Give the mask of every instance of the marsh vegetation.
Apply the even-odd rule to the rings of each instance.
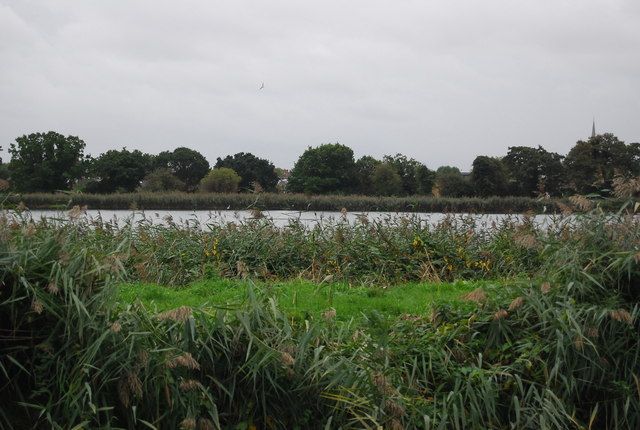
[[[542,227],[526,220],[499,223],[484,230],[473,229],[472,222],[451,216],[434,226],[405,218],[383,221],[277,227],[264,219],[199,228],[173,223],[133,223],[126,225],[85,218],[77,207],[67,219],[47,219],[35,222],[21,216],[0,218],[0,427],[5,428],[317,428],[637,428],[640,424],[640,290],[640,225],[631,205],[614,215],[595,209],[568,223]]]

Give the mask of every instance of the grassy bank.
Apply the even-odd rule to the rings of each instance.
[[[240,308],[251,301],[250,294],[256,295],[262,300],[274,300],[285,314],[298,318],[318,317],[335,312],[335,319],[347,321],[353,318],[357,319],[373,311],[392,318],[407,314],[425,316],[429,314],[434,307],[447,306],[470,310],[475,308],[476,304],[466,299],[466,295],[476,289],[481,288],[494,296],[509,296],[515,294],[515,289],[504,287],[503,282],[481,281],[460,281],[453,283],[410,283],[394,285],[389,287],[361,286],[353,286],[337,283],[316,283],[300,280],[271,283],[223,279],[205,279],[181,288],[139,283],[119,285],[117,291],[118,301],[124,305],[140,301],[146,308],[164,311],[184,306],[212,311],[218,308]]]
[[[530,224],[508,222],[476,231],[466,220],[447,219],[435,227],[404,221],[276,229],[264,220],[204,230],[177,225],[153,226],[144,223],[124,226],[78,218],[37,222],[0,216],[0,428],[108,429],[125,428],[179,429],[318,428],[409,428],[637,429],[640,425],[640,230],[637,219],[629,214],[614,218],[594,212],[551,230]],[[250,279],[259,279],[258,288],[246,290]],[[472,281],[443,283],[448,277]],[[489,279],[505,278],[496,286]],[[165,287],[186,284],[182,290]]]
[[[75,205],[86,206],[91,209],[138,209],[157,210],[164,209],[187,210],[242,210],[256,208],[262,210],[330,211],[340,211],[344,208],[350,211],[429,212],[482,213],[562,213],[571,202],[567,199],[538,200],[533,198],[519,197],[460,198],[440,198],[425,196],[397,197],[347,196],[334,195],[320,196],[309,196],[301,194],[224,194],[171,192],[165,193],[80,194],[72,193],[46,194],[42,193],[15,195],[9,196],[5,204],[14,206],[22,202],[28,207],[34,209],[59,209],[70,208]],[[617,209],[621,205],[619,200],[603,200],[599,202],[604,209]]]

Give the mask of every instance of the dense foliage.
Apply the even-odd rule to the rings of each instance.
[[[200,182],[199,189],[201,191],[212,193],[236,193],[240,184],[242,179],[233,169],[225,167],[220,167],[211,170]]]
[[[388,196],[398,195],[402,193],[403,186],[402,185],[402,179],[393,166],[392,166],[387,163],[380,163],[373,168],[373,171],[369,179],[372,188],[377,195]]]
[[[119,150],[109,150],[102,154],[97,158],[91,161],[89,169],[88,181],[84,187],[87,192],[109,193],[120,192],[131,192],[137,189],[147,174],[150,173],[153,167],[153,157],[138,150],[131,151],[125,148]]]
[[[434,194],[457,198],[475,195],[474,194],[473,187],[469,179],[465,178],[462,173],[457,167],[447,166],[442,166],[436,171],[435,180],[435,190]]]
[[[296,224],[276,231],[264,220],[205,229],[176,225],[120,225],[81,218],[79,209],[72,210],[69,221],[47,220],[33,224],[24,216],[0,218],[0,385],[0,426],[7,428],[248,428],[378,428],[573,428],[634,429],[640,427],[640,401],[637,372],[640,367],[639,261],[640,227],[636,218],[623,214],[615,217],[593,213],[556,224],[553,231],[522,221],[475,230],[468,220],[448,219],[434,227],[399,219],[377,224],[363,220],[352,227],[339,222],[308,229]],[[277,304],[254,295],[241,308],[212,310],[180,308],[158,314],[137,304],[116,308],[112,295],[117,282],[132,277],[181,282],[214,271],[229,276],[322,276],[328,273],[354,281],[384,274],[400,278],[417,276],[420,263],[426,280],[452,272],[459,278],[527,272],[529,280],[517,281],[502,294],[490,295],[479,289],[466,297],[478,305],[471,311],[442,307],[392,320],[372,309],[361,321],[337,322],[329,310],[323,318],[292,319],[280,311]],[[316,262],[298,274],[306,258]],[[348,258],[359,250],[359,261]]]
[[[76,136],[64,136],[58,133],[51,131],[46,133],[36,133],[16,138],[16,142],[9,145],[9,152],[11,156],[10,169],[11,182],[18,191],[27,192],[32,192],[36,191],[49,192],[61,190],[67,190],[83,175],[84,163],[84,153],[85,143]]]
[[[186,184],[182,181],[168,168],[158,168],[145,176],[142,181],[139,190],[143,192],[157,192],[178,191],[186,190]]]
[[[561,194],[563,186],[563,177],[564,171],[562,163],[562,156],[556,153],[549,152],[540,146],[536,148],[518,146],[516,147],[510,147],[507,155],[503,158],[504,164],[509,174],[509,181],[508,192],[513,195],[530,196],[545,192],[553,195],[557,195]]]
[[[294,166],[288,179],[288,189],[292,192],[311,194],[342,193],[347,193],[352,190],[355,171],[355,163],[352,149],[344,145],[337,144],[326,144],[305,150]]]
[[[640,175],[640,144],[636,143],[630,145],[626,145],[612,134],[607,133],[602,135],[595,136],[586,141],[578,141],[566,157],[567,176],[571,187],[579,193],[586,193],[597,192],[604,189],[611,190],[614,178],[619,175],[625,177]]]
[[[471,181],[474,191],[474,195],[485,197],[492,196],[502,196],[507,194],[507,171],[501,159],[493,157],[479,156],[474,159],[471,175]]]
[[[462,197],[520,196],[525,197],[558,197],[590,193],[608,197],[615,178],[627,178],[640,175],[640,143],[625,144],[612,134],[604,133],[576,143],[566,157],[539,147],[511,146],[504,157],[476,156],[470,172],[462,172],[457,168],[443,165],[434,172],[422,162],[402,154],[386,155],[379,159],[366,155],[355,161],[353,150],[342,144],[326,144],[308,148],[300,156],[291,171],[276,167],[268,160],[243,152],[216,158],[215,168],[232,168],[241,178],[239,192],[283,192],[313,194],[353,194],[368,195]],[[196,192],[200,182],[209,171],[209,163],[201,153],[190,148],[180,147],[154,155],[135,150],[110,150],[94,158],[84,159],[84,143],[76,137],[65,137],[54,132],[19,137],[10,145],[11,161],[7,166],[0,163],[0,179],[10,180],[7,185],[20,192],[48,192],[74,190],[93,193],[133,192],[139,189],[145,177],[158,169],[167,169],[184,184],[187,191]],[[176,189],[161,185],[152,189]]]
[[[241,152],[234,155],[225,157],[224,159],[218,158],[215,167],[219,168],[223,167],[232,169],[242,178],[239,186],[242,191],[253,190],[258,187],[268,191],[275,191],[279,179],[273,164],[267,160],[257,157],[250,153],[245,153]]]
[[[195,189],[201,180],[208,172],[210,167],[209,163],[203,155],[197,151],[184,147],[179,147],[172,151],[166,151],[162,152],[155,157],[154,162],[156,168],[166,168],[191,190]]]

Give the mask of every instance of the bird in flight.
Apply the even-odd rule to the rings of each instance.
[[[264,82],[262,82],[259,88],[260,90],[264,89]]]

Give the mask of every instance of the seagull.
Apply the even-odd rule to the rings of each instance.
[[[260,88],[259,87],[260,90],[264,89],[264,82],[262,82]]]

